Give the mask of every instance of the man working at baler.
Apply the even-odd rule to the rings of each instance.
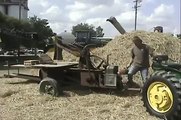
[[[133,81],[133,75],[134,75],[139,71],[140,71],[143,82],[143,84],[146,80],[148,76],[148,70],[150,66],[149,61],[149,55],[152,56],[153,56],[153,49],[149,49],[151,48],[147,45],[145,43],[144,45],[141,39],[137,36],[136,35],[133,39],[134,46],[131,51],[131,56],[132,58],[130,64],[128,66],[128,83],[127,81],[128,86],[133,86],[136,84]]]

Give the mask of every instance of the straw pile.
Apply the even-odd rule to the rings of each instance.
[[[172,36],[173,35],[165,33],[149,32],[141,31],[137,31],[135,32],[127,33],[123,35],[119,36],[117,36],[105,46],[100,48],[95,49],[92,53],[101,57],[105,59],[108,54],[111,54],[110,59],[110,64],[117,65],[121,67],[126,67],[129,62],[131,58],[130,53],[131,49],[133,46],[132,40],[135,35],[139,36],[143,41],[144,43],[148,45],[155,50],[154,53],[155,55],[160,54],[167,54],[169,57],[178,62],[181,58],[180,59],[181,50],[180,39],[177,38]],[[77,58],[64,51],[63,56],[64,56],[64,60],[73,61],[73,60],[77,60]]]
[[[181,58],[181,43],[180,39],[177,38],[172,36],[171,34],[165,33],[150,32],[142,31],[135,31],[137,32],[133,32],[127,33],[123,35],[117,36],[105,46],[93,50],[92,53],[102,58],[106,59],[107,55],[110,54],[111,54],[109,58],[109,63],[112,65],[118,65],[120,70],[121,69],[126,68],[131,59],[131,55],[130,53],[133,46],[132,40],[134,36],[138,36],[142,39],[144,43],[148,45],[152,48],[154,49],[154,55],[162,54],[167,55],[172,59],[176,61],[176,62],[180,62]],[[63,55],[64,61],[78,61],[79,58],[76,57],[69,53],[65,51],[63,51]],[[140,75],[136,75],[134,79],[140,79]],[[150,57],[150,64],[152,62]],[[152,70],[149,72],[152,73]]]
[[[172,59],[176,61],[177,62],[179,62],[181,58],[181,43],[180,39],[177,38],[172,36],[171,34],[165,33],[150,32],[142,31],[135,31],[137,32],[132,32],[119,36],[117,36],[105,46],[100,48],[98,48],[92,51],[92,53],[102,58],[106,59],[107,55],[110,54],[111,54],[109,58],[109,63],[112,65],[118,65],[120,70],[121,69],[126,68],[131,59],[131,55],[130,53],[133,46],[132,40],[134,36],[138,36],[142,39],[144,43],[148,45],[152,48],[154,49],[154,55],[162,54],[167,55]],[[63,56],[65,61],[72,61],[77,60],[79,59],[64,51]],[[142,84],[142,82],[138,80],[140,80],[140,76],[138,75],[136,75],[134,79],[140,84]],[[150,65],[151,63],[151,57],[150,59]],[[151,70],[150,73],[152,72]],[[125,77],[124,75],[123,78]]]
[[[119,66],[126,66],[129,62],[131,57],[130,54],[131,49],[133,45],[132,40],[134,36],[138,36],[142,39],[144,43],[148,45],[155,50],[154,53],[155,54],[165,54],[169,55],[169,57],[177,61],[179,61],[181,52],[180,40],[168,34],[162,33],[150,32],[138,31],[136,32],[128,33],[124,35],[120,36],[118,36],[113,40],[106,45],[105,47],[96,49],[93,53],[97,55],[106,58],[106,55],[111,53],[112,54],[110,57],[110,64],[115,64]]]

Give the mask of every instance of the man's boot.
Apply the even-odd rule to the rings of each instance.
[[[132,76],[133,77],[131,74],[128,74],[128,79],[127,86],[130,88],[140,88],[140,87],[137,83],[133,82]]]

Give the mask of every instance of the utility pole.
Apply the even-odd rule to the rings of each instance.
[[[19,20],[21,20],[21,0],[19,0]]]
[[[137,11],[139,7],[142,7],[138,5],[142,0],[134,0],[136,1],[132,1],[135,2],[134,8],[135,10],[135,27],[134,28],[136,32],[137,24]]]
[[[18,56],[17,63],[21,62],[20,61],[20,40],[19,39],[21,38],[18,38]],[[19,21],[21,21],[21,0],[19,0]],[[19,73],[19,68],[18,70],[18,75]]]

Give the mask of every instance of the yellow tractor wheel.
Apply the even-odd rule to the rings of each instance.
[[[147,98],[150,105],[154,110],[161,113],[165,113],[169,111],[173,105],[173,95],[170,89],[165,83],[161,82],[154,82],[151,84],[150,85],[147,91]]]
[[[142,91],[144,105],[149,113],[156,116],[164,119],[166,118],[169,120],[181,120],[181,81],[181,77],[179,80],[175,74],[170,74],[166,72],[157,72],[157,73],[150,77],[146,82],[143,87],[143,93]]]

